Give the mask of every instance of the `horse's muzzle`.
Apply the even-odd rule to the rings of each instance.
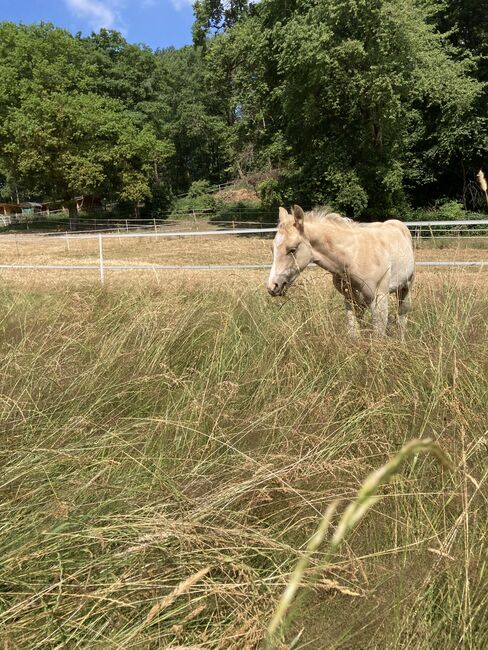
[[[275,283],[272,284],[267,286],[268,293],[273,297],[282,296],[286,293],[286,290],[288,286],[287,282],[285,282],[281,284]]]

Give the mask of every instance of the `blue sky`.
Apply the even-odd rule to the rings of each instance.
[[[4,20],[27,23],[43,21],[53,23],[57,26],[65,28],[74,33],[81,31],[85,36],[103,27],[120,30],[129,42],[146,44],[153,48],[173,45],[177,47],[191,43],[191,27],[193,20],[192,6],[193,0],[0,0],[0,21]]]

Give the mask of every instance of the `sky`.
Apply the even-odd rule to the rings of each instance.
[[[28,23],[44,21],[51,22],[56,26],[65,28],[74,33],[80,31],[84,36],[103,27],[120,31],[130,43],[144,43],[154,49],[171,46],[179,47],[191,43],[191,26],[193,22],[192,4],[194,0],[0,0],[0,21],[8,21]]]

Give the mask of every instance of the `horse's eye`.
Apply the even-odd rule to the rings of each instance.
[[[287,251],[287,254],[295,254],[297,250],[296,246],[295,248],[292,248]]]

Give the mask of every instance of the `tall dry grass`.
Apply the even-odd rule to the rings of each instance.
[[[373,341],[368,332],[354,345],[345,338],[341,301],[325,285],[324,277],[310,272],[284,302],[267,300],[259,274],[234,276],[229,282],[194,276],[146,285],[112,284],[105,290],[87,285],[29,289],[4,285],[0,293],[2,468],[0,514],[0,635],[5,648],[215,648],[243,650],[262,647],[275,608],[327,507],[341,499],[322,543],[309,554],[282,643],[282,648],[486,648],[488,639],[484,608],[486,601],[486,415],[488,411],[486,325],[488,302],[483,274],[456,272],[420,274],[407,341]],[[390,460],[409,439],[431,437],[453,461],[454,471],[445,470],[427,455],[407,460],[402,473],[379,490],[382,497],[348,534],[332,559],[326,548],[334,529],[368,474]]]

